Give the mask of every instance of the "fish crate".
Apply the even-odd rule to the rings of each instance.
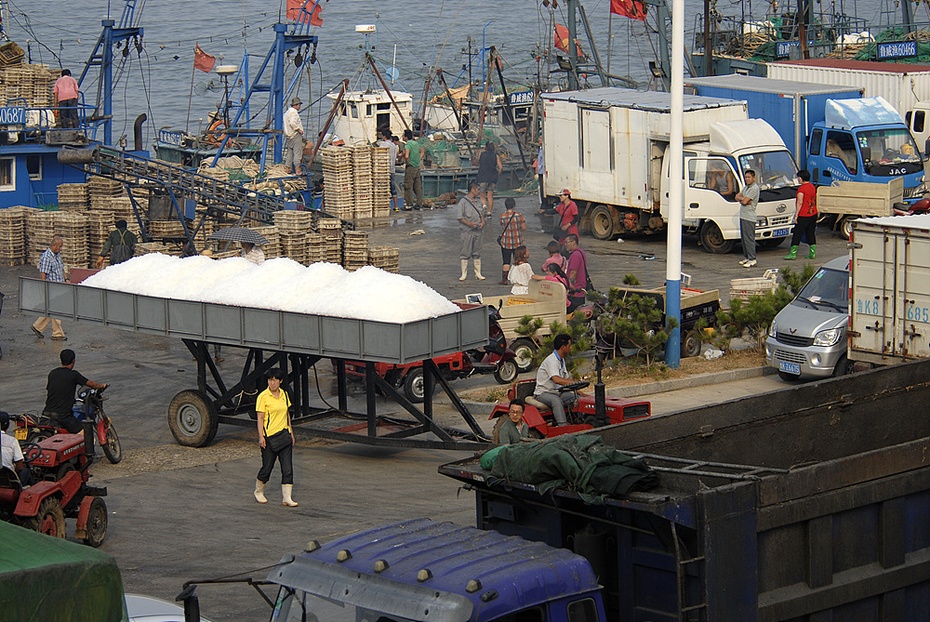
[[[746,278],[732,279],[730,283],[730,300],[736,299],[747,300],[752,296],[774,292],[778,285],[778,269],[769,269],[764,272],[763,277]]]
[[[136,245],[135,252],[135,256],[139,256],[152,253],[171,254],[169,245],[159,242],[141,242]]]
[[[251,229],[265,238],[269,242],[261,248],[266,259],[277,258],[280,254],[280,241],[278,227],[273,225],[253,227]]]
[[[399,273],[399,248],[387,246],[371,246],[368,251],[368,264],[388,272]]]
[[[60,211],[83,212],[89,209],[89,195],[86,183],[66,183],[57,186],[58,205]]]
[[[148,230],[151,237],[157,239],[175,239],[186,238],[183,223],[177,220],[154,220],[149,222]]]
[[[0,66],[8,66],[22,63],[26,52],[16,43],[11,41],[0,46]]]
[[[288,231],[279,231],[279,246],[281,256],[289,258],[299,263],[306,263],[307,259],[308,240],[310,234],[304,232]]]
[[[278,229],[279,233],[298,231],[305,233],[309,232],[313,225],[313,212],[297,210],[281,210],[274,213],[274,224]]]
[[[26,246],[24,230],[25,224],[24,210],[22,206],[13,206],[5,209],[0,209],[0,265],[9,266],[16,266],[21,265],[25,262],[26,254]]]

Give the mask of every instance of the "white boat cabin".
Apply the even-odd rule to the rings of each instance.
[[[412,127],[412,95],[405,92],[391,91],[396,107],[386,91],[380,90],[353,91],[345,93],[329,132],[349,145],[356,144],[369,144],[378,140],[381,130],[389,127],[394,135],[401,136],[405,127]],[[326,96],[335,102],[338,97],[338,93],[331,93]]]

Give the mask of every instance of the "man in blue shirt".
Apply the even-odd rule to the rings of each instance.
[[[50,245],[41,256],[39,263],[39,269],[42,280],[47,280],[53,282],[67,282],[61,257],[60,252],[63,246],[63,238],[59,235],[54,236]],[[44,331],[51,322],[52,325],[52,340],[67,341],[60,320],[47,317],[39,317],[32,326],[32,330],[37,338],[44,338]]]

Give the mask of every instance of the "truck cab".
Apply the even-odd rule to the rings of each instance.
[[[269,573],[267,580],[280,586],[271,620],[282,621],[316,619],[331,622],[407,622],[432,620],[446,622],[604,622],[606,618],[600,586],[588,559],[571,552],[517,537],[423,518],[404,521],[345,536],[323,545],[311,540],[304,554],[285,556]]]
[[[904,201],[917,201],[925,192],[923,163],[920,152],[904,121],[891,105],[881,97],[856,100],[828,100],[823,123],[815,124],[810,134],[807,165],[814,185],[825,186],[842,181],[878,182],[885,183],[891,178],[900,177],[904,179]]]
[[[683,153],[685,161],[684,225],[689,231],[697,234],[704,250],[713,253],[729,253],[739,238],[739,206],[735,196],[745,184],[742,173],[754,169],[760,189],[760,199],[757,208],[756,238],[759,244],[776,246],[791,234],[796,190],[796,164],[781,139],[771,126],[758,118],[738,121],[718,122],[710,127],[709,142],[685,145]],[[668,202],[669,167],[665,166],[661,202],[662,215],[667,217],[669,207]]]

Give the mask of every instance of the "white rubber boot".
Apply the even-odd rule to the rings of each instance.
[[[253,493],[258,503],[262,504],[266,504],[267,500],[264,494],[265,483],[257,479],[256,482],[254,493]]]
[[[474,262],[475,280],[485,280],[485,277],[481,273],[481,258],[474,258]]]
[[[460,260],[461,268],[461,275],[459,279],[461,281],[465,281],[467,277],[468,261],[467,259]]]
[[[291,499],[293,484],[282,484],[282,496],[283,498],[282,505],[288,507],[297,507],[299,504]]]

